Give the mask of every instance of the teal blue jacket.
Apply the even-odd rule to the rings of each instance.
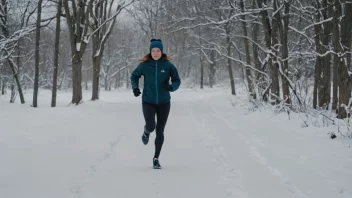
[[[156,104],[163,104],[169,102],[171,98],[170,93],[176,91],[179,87],[181,83],[176,67],[169,61],[163,58],[156,61],[154,59],[145,62],[141,62],[133,71],[130,76],[132,89],[139,88],[139,79],[143,74],[144,80],[144,86],[142,94],[142,100],[149,103]],[[171,84],[169,83],[171,78]]]

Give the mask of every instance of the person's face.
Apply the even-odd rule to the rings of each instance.
[[[152,58],[155,60],[159,60],[161,58],[162,54],[160,49],[158,48],[153,48],[151,52]]]

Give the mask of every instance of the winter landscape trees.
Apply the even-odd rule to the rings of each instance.
[[[18,93],[21,102],[25,103],[22,90],[34,90],[33,99],[37,89],[49,89],[53,91],[52,106],[55,106],[56,90],[72,90],[72,104],[79,104],[82,100],[82,91],[84,87],[92,93],[91,101],[99,99],[99,91],[102,87],[106,90],[118,89],[123,86],[129,88],[129,71],[138,64],[138,59],[148,51],[148,43],[151,38],[159,38],[163,40],[166,51],[173,59],[186,86],[211,88],[220,84],[229,86],[231,94],[236,95],[236,87],[245,85],[250,100],[267,102],[274,105],[281,104],[298,111],[308,106],[316,109],[335,110],[339,119],[348,117],[351,104],[351,88],[352,0],[307,0],[303,1],[289,0],[230,0],[214,1],[192,0],[45,0],[36,1],[21,0],[17,1],[1,0],[0,11],[1,36],[0,41],[1,52],[0,79],[1,94],[7,94],[8,89],[11,93],[11,102],[14,102]]]

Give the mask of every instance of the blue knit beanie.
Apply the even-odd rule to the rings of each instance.
[[[163,45],[161,40],[159,39],[151,39],[150,48],[150,53],[152,49],[155,48],[155,47],[160,49],[163,54]]]

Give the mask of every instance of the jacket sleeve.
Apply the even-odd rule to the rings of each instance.
[[[170,74],[171,80],[172,85],[171,83],[172,90],[171,90],[172,92],[177,90],[179,87],[181,83],[181,82],[178,72],[177,68],[171,63],[170,62],[171,68]]]
[[[142,69],[142,63],[140,63],[133,71],[131,74],[130,79],[131,81],[132,89],[139,88],[139,79],[141,76],[142,74],[143,76]]]

